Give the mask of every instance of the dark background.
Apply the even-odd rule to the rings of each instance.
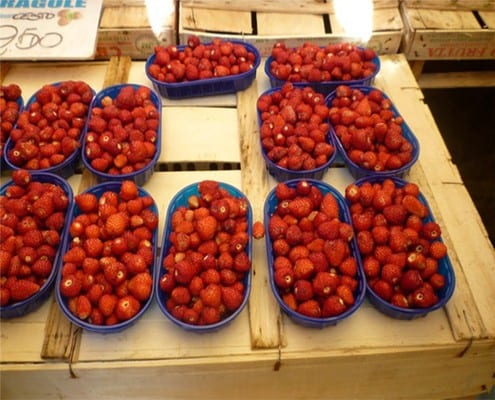
[[[451,88],[441,89],[422,89],[425,102],[429,107],[452,157],[453,162],[457,167],[488,232],[492,245],[495,245],[495,86],[488,87]],[[489,66],[495,70],[495,62]],[[434,72],[434,67],[429,66],[430,70]],[[424,73],[429,71],[425,68]]]

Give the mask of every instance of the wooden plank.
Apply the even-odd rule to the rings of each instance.
[[[466,30],[471,29],[479,29],[480,25],[474,16],[471,11],[455,11],[431,9],[410,9],[412,25],[414,29],[462,29]]]
[[[127,6],[125,7],[107,7],[103,9],[100,21],[100,28],[133,28],[150,27],[150,23],[148,19],[147,8],[138,6]]]
[[[470,87],[491,87],[495,86],[495,71],[468,71],[470,72],[428,73],[420,74],[418,78],[418,85],[423,89],[455,88]]]
[[[325,30],[324,21],[322,15],[304,14],[280,13],[271,13],[257,12],[258,35],[281,35],[286,34],[289,32],[293,35],[307,35],[311,36],[316,35],[325,35]]]
[[[71,364],[77,359],[81,338],[82,330],[76,327],[66,319],[55,301],[51,305],[51,306],[45,329],[45,333],[43,345],[41,352],[41,358],[46,359],[56,359],[69,360]],[[104,87],[120,83],[127,82],[131,61],[129,57],[123,57],[121,58],[112,58],[108,65],[103,83]],[[88,170],[84,170],[77,194],[98,182],[96,179]]]
[[[495,10],[495,0],[401,0],[402,4],[406,5],[407,7],[414,8],[422,8],[426,9],[429,8],[433,9],[454,10]]]
[[[258,97],[257,85],[251,85],[251,87],[237,94],[240,144],[241,152],[241,174],[243,191],[250,200],[253,208],[253,220],[263,221],[263,209],[264,201],[269,190],[268,174],[260,147],[255,103]],[[270,288],[266,263],[266,248],[264,240],[259,240],[254,242],[253,253],[252,276],[253,281],[249,303],[251,340],[253,348],[272,348],[282,346],[285,341],[281,330],[280,309],[273,296]]]
[[[250,12],[240,11],[234,11],[230,8],[213,10],[207,9],[182,7],[180,11],[180,18],[185,29],[218,32],[231,32],[243,34],[252,34],[253,30],[251,22],[251,16]]]
[[[182,0],[182,5],[186,7],[194,7],[200,9],[229,9],[239,11],[249,11],[264,12],[287,13],[314,14],[323,14],[335,11],[335,2],[331,0],[324,1],[320,0],[311,0],[303,2],[295,0],[256,0],[247,2],[242,0]],[[396,0],[373,0],[373,7],[376,9],[398,7],[400,1]],[[359,4],[348,0],[347,3]]]
[[[495,29],[495,11],[480,11],[479,14],[483,21],[484,21],[485,25],[484,27],[491,29]]]

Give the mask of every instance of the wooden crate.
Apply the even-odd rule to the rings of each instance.
[[[293,1],[249,1],[205,0],[201,1],[191,0],[181,0],[179,8],[179,41],[185,43],[189,35],[194,34],[207,41],[215,37],[227,39],[242,39],[255,45],[264,57],[269,55],[274,43],[284,41],[288,46],[295,47],[307,41],[323,45],[329,43],[347,41],[371,47],[381,54],[396,53],[399,48],[403,30],[403,26],[398,7],[398,0],[374,0],[369,8],[362,7],[353,14],[352,18],[354,27],[370,26],[367,32],[352,32],[344,28],[345,18],[338,18],[340,9],[330,0],[325,2],[314,0],[303,2]],[[361,23],[355,24],[358,17],[365,17]],[[359,7],[356,1],[346,3]]]
[[[22,318],[2,322],[0,340],[0,398],[12,399],[88,398],[113,399],[232,399],[328,398],[441,399],[475,395],[488,390],[494,385],[493,368],[495,356],[495,316],[493,312],[493,294],[495,290],[495,256],[474,206],[450,157],[404,56],[396,54],[381,57],[382,68],[374,83],[389,95],[421,142],[420,158],[408,177],[419,184],[441,226],[455,271],[457,283],[454,295],[445,308],[413,321],[393,320],[379,313],[366,301],[354,315],[336,326],[318,330],[297,326],[281,314],[267,284],[267,266],[264,241],[256,241],[253,251],[253,282],[249,305],[230,326],[216,333],[201,335],[185,332],[164,318],[155,303],[134,326],[120,333],[104,335],[80,331],[67,322],[53,302],[48,301],[39,310]],[[255,218],[261,218],[263,201],[275,182],[267,173],[260,153],[255,106],[256,97],[270,86],[267,77],[260,72],[252,86],[236,95],[163,102],[165,146],[175,146],[173,151],[164,153],[159,165],[197,165],[197,170],[157,171],[144,186],[159,204],[160,232],[163,228],[165,211],[174,193],[187,184],[209,178],[226,181],[243,190],[251,201]],[[19,83],[27,97],[44,83],[76,77],[86,81],[97,90],[109,85],[126,81],[151,85],[144,73],[144,62],[112,57],[109,61],[86,63],[19,63],[3,69],[3,83]],[[342,193],[353,178],[345,167],[332,167],[322,178]],[[209,140],[202,143],[203,149],[195,149],[198,138],[189,131],[185,135],[182,122],[186,113],[192,116],[187,123],[195,124]],[[69,182],[77,193],[91,183],[87,171],[70,178]],[[201,170],[197,163],[239,163],[240,169]],[[229,126],[219,129],[218,120]]]
[[[401,11],[405,29],[403,43],[401,49],[409,60],[486,59],[495,59],[495,1],[478,2],[474,1],[468,2],[455,2],[456,6],[442,6],[441,2],[425,2],[414,0],[410,1],[406,0],[401,3]]]
[[[403,0],[400,7],[405,29],[401,49],[405,54],[422,88],[489,86],[495,85],[495,72],[489,64],[486,69],[472,71],[468,69],[462,72],[449,72],[449,61],[486,60],[495,60],[495,1],[491,0],[481,1],[474,1],[462,0],[453,2],[444,0]],[[424,63],[430,61],[445,61],[445,70],[434,73],[423,73]]]
[[[128,56],[134,59],[146,59],[153,51],[154,46],[176,44],[176,16],[174,3],[163,3],[169,4],[169,8],[164,6],[152,10],[150,15],[147,7],[139,1],[135,2],[130,1],[120,5],[116,2],[105,2],[98,31],[96,53],[95,59],[107,59],[112,56]]]

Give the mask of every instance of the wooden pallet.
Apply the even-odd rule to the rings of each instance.
[[[400,9],[405,28],[401,50],[411,62],[413,70],[422,88],[473,86],[495,86],[495,71],[485,71],[475,73],[471,71],[446,75],[441,73],[429,76],[421,76],[425,62],[435,60],[495,60],[495,0],[480,1],[402,0]]]
[[[189,35],[194,34],[207,41],[215,37],[227,39],[241,39],[256,45],[263,56],[269,55],[273,44],[282,40],[289,46],[295,47],[307,41],[319,44],[347,41],[371,47],[381,54],[396,53],[400,45],[403,27],[397,1],[373,1],[373,7],[368,8],[362,7],[353,19],[353,27],[369,25],[369,30],[365,32],[354,32],[345,28],[346,18],[339,18],[337,4],[332,1],[325,2],[317,0],[302,2],[295,1],[263,0],[246,2],[242,1],[212,0],[182,0],[179,7],[179,41],[185,43]],[[365,17],[363,22],[356,24],[357,16]],[[353,1],[348,3],[355,6],[359,3]]]

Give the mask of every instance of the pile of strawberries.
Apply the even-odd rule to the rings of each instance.
[[[14,143],[8,147],[6,156],[9,162],[20,168],[31,170],[47,169],[62,163],[80,149],[80,137],[86,122],[89,105],[93,98],[93,91],[87,83],[80,81],[66,81],[56,84],[44,85],[35,95],[34,100],[20,113],[16,127],[10,132],[10,140]]]
[[[157,151],[158,131],[160,123],[160,113],[152,98],[150,89],[144,86],[122,85],[115,98],[104,96],[101,101],[101,106],[92,107],[84,140],[83,160],[98,172],[114,175],[120,175],[132,173],[142,170],[147,167],[155,156]]]
[[[210,325],[222,321],[239,309],[248,293],[244,282],[251,269],[249,226],[249,203],[245,197],[237,197],[214,180],[207,180],[197,183],[198,195],[188,196],[187,205],[177,206],[173,211],[170,221],[170,232],[165,241],[161,276],[159,282],[166,308],[173,318],[189,325]]]
[[[270,73],[279,80],[293,82],[312,82],[345,81],[363,79],[370,77],[375,73],[377,66],[373,61],[377,54],[371,49],[367,48],[363,49],[349,43],[329,44],[323,47],[307,42],[296,48],[288,48],[283,41],[274,44],[271,53],[273,59],[269,66]]]
[[[181,50],[176,45],[162,46],[155,46],[154,51],[154,62],[147,67],[149,75],[159,81],[167,83],[176,83],[226,77],[246,73],[253,69],[256,63],[256,54],[251,51],[243,44],[220,39],[213,39],[211,43],[201,43],[199,38],[193,35],[188,38],[186,46]]]
[[[410,181],[398,184],[393,180],[387,178],[377,182],[365,181],[361,185],[351,184],[346,188],[345,196],[350,204],[353,225],[368,285],[380,298],[398,307],[407,308],[426,308],[435,305],[439,300],[438,293],[446,284],[445,276],[438,271],[439,262],[447,253],[447,248],[441,239],[441,229],[437,223],[428,219],[430,209],[419,199],[420,192],[418,186]]]
[[[65,224],[65,217],[72,199],[70,194],[57,184],[34,179],[27,170],[15,170],[12,174],[12,183],[5,187],[4,193],[0,197],[0,306],[7,306],[28,299],[39,291],[51,274]]]
[[[3,156],[3,152],[4,146],[11,132],[17,121],[20,111],[18,100],[22,98],[22,89],[16,84],[11,84],[0,87],[0,155],[0,160]]]
[[[274,192],[277,202],[273,212],[269,219],[267,229],[271,245],[269,249],[273,255],[272,276],[280,297],[289,309],[308,317],[319,318],[335,317],[343,313],[355,304],[359,288],[360,275],[358,261],[352,252],[350,243],[354,236],[352,226],[341,219],[339,203],[332,192],[323,190],[309,181],[299,179],[296,184],[278,183]]]
[[[335,95],[330,101],[329,118],[336,135],[350,160],[363,169],[377,172],[401,169],[413,160],[415,149],[412,143],[404,135],[402,125],[404,121],[402,117],[394,113],[391,101],[383,95],[379,89],[373,89],[367,94],[359,89],[344,85],[340,85],[336,88]]]
[[[76,205],[73,219],[70,221],[68,245],[63,257],[63,262],[58,290],[71,313],[79,319],[95,325],[114,325],[131,319],[139,312],[150,297],[152,292],[153,276],[152,267],[154,263],[155,252],[154,233],[158,226],[158,217],[154,209],[154,201],[149,195],[140,195],[137,185],[133,181],[125,180],[115,186],[115,190],[106,190],[98,196],[90,190],[75,196]]]
[[[280,89],[261,95],[257,101],[257,108],[261,119],[260,134],[262,147],[268,159],[280,167],[294,171],[315,169],[328,163],[335,150],[334,146],[328,140],[329,125],[328,120],[328,109],[323,95],[316,92],[310,87],[298,87],[286,82]]]

